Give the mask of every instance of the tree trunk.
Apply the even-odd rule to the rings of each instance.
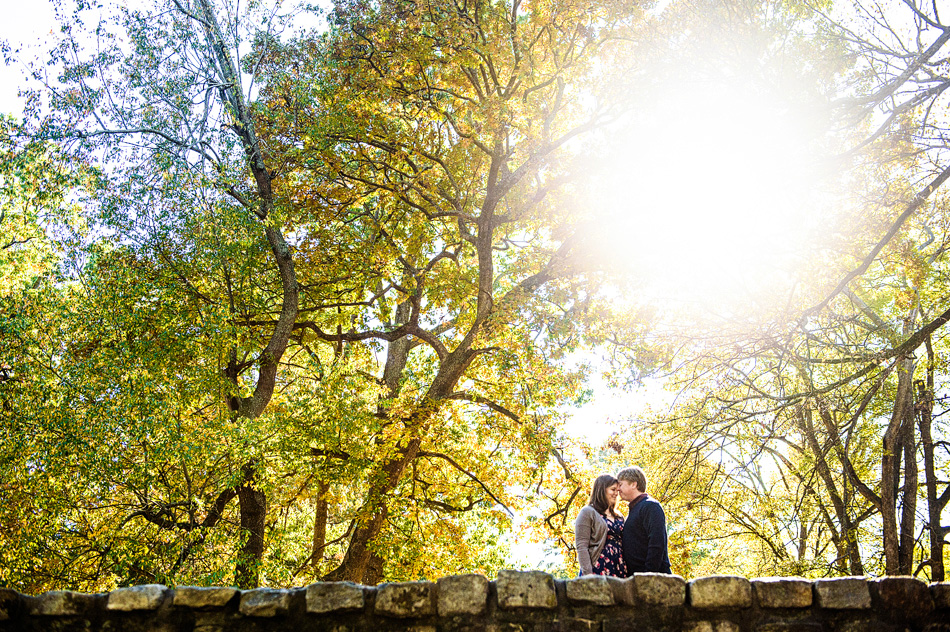
[[[852,523],[848,514],[848,509],[843,501],[826,458],[827,449],[820,444],[812,419],[812,410],[805,406],[800,406],[797,415],[800,428],[814,457],[816,469],[834,508],[836,518],[840,527],[840,537],[836,538],[834,543],[838,551],[839,557],[839,569],[843,566],[845,558],[852,574],[863,574],[863,566]],[[818,414],[823,415],[830,414],[820,410]],[[819,409],[824,405],[818,402]]]
[[[928,355],[927,378],[926,386],[920,381],[917,386],[918,392],[916,408],[918,418],[924,461],[924,472],[927,500],[930,553],[931,581],[940,582],[945,580],[943,548],[943,531],[941,527],[941,508],[938,501],[937,486],[934,457],[934,445],[932,435],[932,421],[934,378],[934,354],[930,336],[926,341]]]
[[[370,520],[356,528],[350,540],[343,562],[333,571],[324,577],[324,581],[350,581],[367,585],[364,579],[371,579],[370,562],[372,553],[369,548],[371,542],[382,530],[388,515],[388,509],[385,504],[381,504]]]
[[[912,392],[911,385],[914,362],[912,357],[904,357],[899,360],[898,373],[898,386],[891,419],[883,438],[881,470],[881,512],[883,527],[883,544],[885,559],[885,575],[897,575],[901,573],[900,556],[900,539],[897,520],[897,495],[899,480],[900,463],[903,452],[901,441],[906,407]]]
[[[376,585],[380,583],[384,576],[385,559],[376,551],[372,551],[365,571],[364,571],[362,584],[367,585]]]
[[[418,438],[413,438],[399,456],[383,466],[380,473],[382,484],[368,485],[374,497],[365,503],[361,511],[371,512],[371,518],[358,523],[351,537],[343,562],[323,578],[327,581],[351,581],[367,585],[375,585],[382,579],[384,560],[379,554],[371,550],[371,543],[381,532],[388,518],[388,509],[386,496],[394,490],[406,466],[414,458],[422,443]],[[389,343],[383,378],[388,393],[379,401],[378,414],[385,415],[385,400],[398,396],[411,345],[407,335]],[[412,313],[410,300],[406,300],[397,305],[392,325],[397,326],[408,323]]]
[[[246,589],[259,587],[260,563],[263,559],[266,510],[266,497],[264,492],[254,487],[254,482],[256,475],[256,465],[252,462],[243,466],[244,481],[238,489],[242,538],[242,544],[236,566],[236,582],[239,588]]]
[[[314,573],[319,573],[324,549],[326,545],[326,528],[328,516],[328,506],[327,495],[330,487],[328,482],[318,481],[318,494],[316,503],[312,546],[311,559],[311,563]]]
[[[914,570],[913,560],[916,540],[915,536],[916,526],[917,493],[919,474],[917,462],[917,453],[913,399],[913,390],[911,390],[904,408],[904,421],[901,441],[904,448],[904,481],[901,496],[901,514],[899,563],[901,575],[912,575]]]

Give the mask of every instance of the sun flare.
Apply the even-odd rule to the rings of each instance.
[[[604,183],[598,195],[610,229],[604,237],[608,250],[646,278],[653,291],[667,297],[705,302],[757,290],[788,276],[814,225],[813,195],[817,170],[808,148],[814,133],[811,120],[780,101],[764,97],[751,88],[726,83],[681,89],[658,97],[618,140],[604,160]]]

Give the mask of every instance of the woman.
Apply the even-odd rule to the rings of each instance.
[[[596,574],[623,577],[627,575],[622,553],[622,533],[624,518],[615,509],[619,491],[618,480],[609,474],[602,474],[595,480],[588,505],[582,508],[575,522],[575,544],[581,575]]]

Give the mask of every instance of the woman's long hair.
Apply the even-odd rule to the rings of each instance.
[[[607,494],[607,489],[618,482],[616,478],[609,474],[602,474],[595,479],[588,504],[600,513],[605,515],[608,511],[612,514],[615,513],[613,505],[609,502]]]

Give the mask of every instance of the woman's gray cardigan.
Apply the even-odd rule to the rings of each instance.
[[[575,546],[581,575],[593,574],[593,564],[599,557],[605,545],[608,531],[605,519],[592,506],[588,505],[581,509],[575,523]]]

